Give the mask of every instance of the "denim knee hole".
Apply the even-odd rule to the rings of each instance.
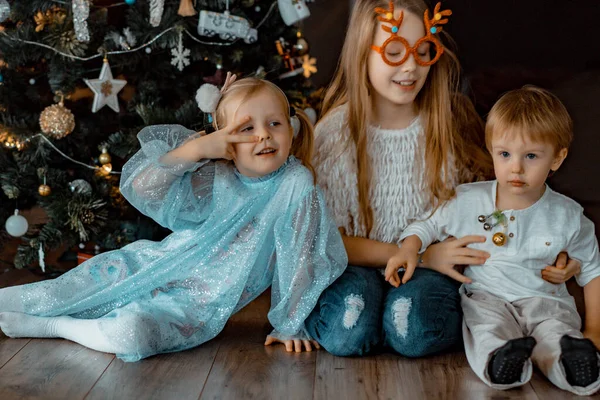
[[[356,326],[358,320],[361,314],[365,307],[364,299],[359,295],[353,294],[349,294],[345,299],[345,311],[343,317],[343,325],[345,329],[350,329]]]
[[[403,338],[406,338],[408,331],[408,318],[410,311],[412,303],[410,299],[406,298],[397,298],[392,305],[392,319],[397,335]]]

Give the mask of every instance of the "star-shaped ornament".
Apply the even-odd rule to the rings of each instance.
[[[96,112],[106,105],[107,105],[116,112],[119,112],[119,105],[117,95],[123,88],[127,84],[127,80],[120,80],[114,79],[107,59],[104,60],[100,75],[98,79],[83,79],[87,85],[95,94],[94,100],[92,108],[92,112]]]

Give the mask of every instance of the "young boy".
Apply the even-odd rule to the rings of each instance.
[[[486,127],[486,144],[493,157],[496,180],[458,186],[456,197],[441,207],[427,220],[412,224],[403,232],[401,248],[386,267],[386,278],[394,287],[399,285],[398,267],[405,267],[404,282],[412,275],[419,253],[436,240],[477,233],[486,235],[487,242],[471,246],[489,252],[491,256],[483,265],[467,269],[465,275],[471,280],[460,288],[464,314],[463,333],[467,358],[474,372],[487,384],[494,388],[505,389],[523,385],[531,379],[533,362],[556,386],[579,395],[591,395],[600,388],[599,371],[599,357],[596,346],[600,346],[600,256],[592,222],[584,216],[582,207],[572,200],[555,192],[546,185],[546,178],[560,167],[567,154],[572,137],[572,122],[565,108],[555,96],[542,89],[529,86],[505,94],[490,111]],[[586,309],[585,332],[581,333],[581,321],[572,298],[567,291],[565,284],[556,285],[542,279],[541,272],[545,265],[550,265],[562,250],[581,262],[581,272],[575,279],[584,289]]]

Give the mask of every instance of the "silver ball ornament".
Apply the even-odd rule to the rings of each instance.
[[[71,191],[71,192],[86,195],[91,195],[92,193],[92,188],[90,183],[82,179],[77,179],[69,183],[69,187]]]
[[[309,45],[307,41],[302,37],[299,37],[293,47],[297,52],[300,56],[307,54],[309,50]]]

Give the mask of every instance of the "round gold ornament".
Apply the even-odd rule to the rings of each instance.
[[[64,106],[62,100],[60,103],[48,107],[42,111],[39,121],[42,132],[56,139],[60,139],[71,133],[75,127],[75,118],[71,111]]]
[[[38,193],[42,196],[49,196],[51,193],[51,188],[47,184],[43,184],[38,187]]]
[[[111,162],[111,157],[109,153],[108,153],[106,149],[103,149],[102,152],[99,157],[99,162],[104,165],[105,164],[107,164]]]
[[[494,234],[492,238],[493,243],[497,246],[503,246],[506,242],[507,238],[505,234],[501,232],[498,232]]]

